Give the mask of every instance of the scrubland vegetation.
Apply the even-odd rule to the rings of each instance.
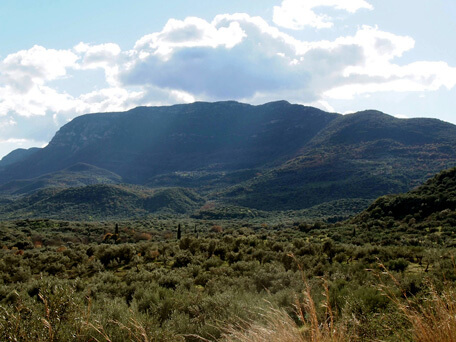
[[[0,341],[310,341],[314,342],[361,341],[416,341],[421,342],[456,341],[456,264],[455,260],[456,228],[456,168],[440,174],[413,191],[402,195],[381,197],[359,215],[342,222],[295,220],[292,215],[269,221],[269,217],[236,217],[226,220],[165,216],[133,221],[75,222],[39,219],[0,222]]]
[[[44,220],[25,220],[2,223],[1,234],[0,339],[6,341],[313,341],[451,341],[455,339],[441,339],[433,332],[442,331],[441,335],[455,334],[454,313],[456,305],[452,283],[456,278],[454,250],[450,245],[454,232],[446,226],[438,232],[419,232],[408,225],[400,242],[391,230],[388,239],[375,229],[375,224],[367,220],[366,226],[349,223],[332,225],[295,222],[270,227],[266,224],[220,221],[170,220],[120,222],[117,228],[113,222],[91,223]],[[177,240],[177,227],[180,222],[182,237]],[[428,337],[423,331],[432,332],[433,339]]]

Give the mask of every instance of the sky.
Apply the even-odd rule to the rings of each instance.
[[[159,1],[155,0],[0,0],[0,158],[16,148],[42,147],[48,143],[60,127],[75,117],[86,113],[122,111],[139,106],[167,105],[200,101],[234,100],[254,104],[285,100],[344,114],[367,109],[376,109],[400,118],[426,117],[435,118],[456,124],[456,46],[453,41],[456,31],[456,1],[444,0],[179,0]]]

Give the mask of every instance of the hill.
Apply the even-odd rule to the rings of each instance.
[[[81,187],[75,187],[66,189],[56,188],[49,188],[37,191],[30,195],[24,196],[14,202],[10,202],[0,208],[0,218],[5,219],[16,219],[44,217],[49,218],[67,220],[131,219],[146,216],[150,214],[189,214],[204,204],[204,200],[197,194],[190,190],[181,188],[149,189],[136,186],[125,185],[98,184]]]
[[[456,246],[456,168],[451,168],[440,173],[427,181],[422,185],[404,194],[382,196],[375,201],[365,210],[347,222],[353,226],[349,230],[357,231],[356,240],[375,244],[388,245],[437,246],[435,245],[452,247]]]
[[[11,152],[0,160],[0,168],[16,163],[23,160],[40,150],[40,148],[36,148],[24,149],[20,148]]]
[[[377,219],[387,220],[391,219],[397,222],[405,222],[412,225],[423,223],[428,227],[435,224],[444,225],[447,223],[454,226],[456,222],[456,167],[448,170],[443,171],[415,189],[404,194],[383,196],[376,200],[369,208],[359,215],[354,218],[352,222],[368,222]]]
[[[58,188],[81,187],[86,185],[101,184],[116,184],[121,183],[121,177],[109,171],[90,165],[82,163],[78,163],[63,170],[47,174],[36,178],[21,180],[14,180],[0,186],[0,193],[14,195],[29,194],[37,190],[47,188]]]

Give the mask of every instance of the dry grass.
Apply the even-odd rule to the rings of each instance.
[[[264,321],[260,323],[242,322],[234,326],[231,326],[226,329],[221,340],[225,342],[264,342],[269,341],[292,342],[302,342],[306,341],[303,335],[298,327],[288,314],[282,310],[270,308],[269,310],[265,312],[263,317]]]
[[[406,297],[405,301],[392,296],[392,299],[411,325],[410,333],[414,342],[456,342],[456,292],[452,284],[447,284],[440,294],[431,283],[429,286],[429,295],[424,301],[418,304]]]
[[[261,322],[241,322],[236,325],[227,327],[221,339],[224,342],[327,342],[336,342],[349,341],[342,327],[337,327],[327,322],[320,322],[317,317],[316,307],[314,302],[311,297],[307,297],[307,291],[305,291],[306,299],[303,304],[305,311],[297,310],[300,318],[305,324],[300,328],[287,313],[283,310],[271,308],[264,312]]]
[[[324,299],[322,305],[325,309],[325,319],[319,319],[317,307],[311,295],[311,288],[301,269],[305,286],[303,302],[296,305],[297,313],[303,326],[299,326],[284,310],[271,308],[263,314],[261,322],[242,322],[226,329],[221,341],[227,342],[335,342],[356,341],[360,340],[355,330],[346,328],[351,324],[356,323],[349,317],[342,317],[336,321],[329,300],[329,289],[327,283],[323,281]],[[429,290],[425,299],[409,298],[403,290],[399,297],[394,291],[401,287],[398,281],[384,266],[380,264],[386,274],[395,282],[396,286],[381,286],[382,290],[392,301],[409,324],[402,327],[394,333],[397,341],[434,342],[456,342],[456,288],[454,284],[447,282],[440,293],[429,281]],[[390,315],[397,315],[397,311],[385,314],[385,319]]]
[[[402,299],[395,295],[390,287],[383,286],[382,290],[396,305],[405,317],[411,326],[408,332],[402,332],[403,336],[408,333],[414,342],[456,342],[456,292],[455,285],[449,282],[446,282],[442,291],[438,291],[432,282],[428,281],[428,293],[424,300],[419,301],[415,298],[408,297],[406,292],[402,290]],[[383,270],[396,284],[400,288],[399,282],[386,268],[382,263],[380,266]]]
[[[241,322],[240,324],[226,328],[221,340],[224,342],[329,342],[340,342],[353,340],[346,333],[346,329],[342,324],[336,325],[332,308],[330,304],[329,291],[328,284],[324,281],[323,285],[324,291],[324,300],[322,305],[325,309],[325,318],[319,321],[317,307],[311,295],[311,287],[308,282],[304,272],[297,261],[296,261],[300,270],[305,287],[303,292],[304,298],[302,303],[297,302],[296,309],[297,313],[302,325],[300,328],[293,319],[284,311],[279,309],[271,308],[263,314],[263,318],[262,322]],[[290,257],[295,258],[291,254]]]
[[[412,325],[413,329],[413,337],[416,342],[456,342],[456,291],[452,286],[447,285],[442,293],[438,293],[433,286],[430,290],[430,296],[423,305],[416,308],[402,304],[399,307],[404,313]]]

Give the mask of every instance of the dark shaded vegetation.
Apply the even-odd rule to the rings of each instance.
[[[407,193],[399,195],[384,196],[375,201],[368,209],[351,220],[351,222],[370,230],[374,236],[378,234],[384,235],[384,239],[388,239],[386,234],[390,234],[390,239],[400,238],[403,242],[405,238],[411,243],[419,245],[424,238],[434,241],[434,244],[445,244],[450,247],[454,245],[453,239],[456,235],[456,167],[442,172],[419,187]]]
[[[82,163],[79,163],[60,171],[44,175],[33,179],[15,180],[7,183],[0,186],[0,193],[8,195],[20,195],[33,193],[33,192],[47,188],[60,188],[79,187],[97,184],[116,184],[121,183],[121,177],[109,171],[98,168],[94,166]]]
[[[43,217],[72,220],[82,220],[119,219],[145,217],[152,214],[182,214],[192,212],[204,204],[204,200],[192,190],[180,188],[153,189],[129,185],[118,185],[98,184],[84,187],[76,187],[64,189],[60,188],[47,188],[19,198],[14,201],[6,202],[4,206],[0,207],[0,216],[7,219],[22,218],[32,218]]]

